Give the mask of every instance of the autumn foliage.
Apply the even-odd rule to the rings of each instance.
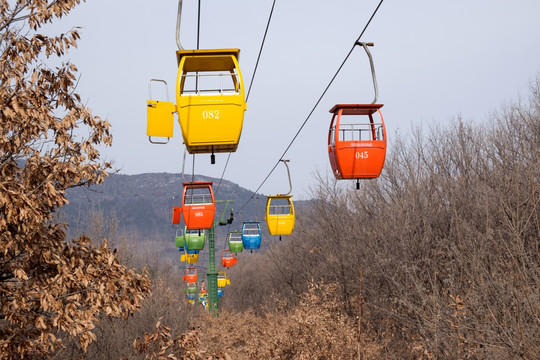
[[[482,359],[538,359],[540,352],[540,235],[540,81],[532,82],[530,98],[503,107],[491,115],[489,123],[477,123],[458,118],[447,125],[417,130],[395,139],[380,179],[362,183],[358,191],[352,183],[321,177],[308,206],[298,206],[298,222],[293,233],[282,241],[265,236],[266,250],[253,253],[245,252],[238,255],[239,263],[226,272],[231,281],[220,301],[219,318],[213,318],[199,305],[186,304],[181,278],[185,269],[177,262],[167,264],[159,255],[163,251],[175,251],[170,239],[156,239],[142,255],[140,245],[131,255],[130,262],[148,265],[153,294],[143,302],[142,309],[127,321],[98,322],[95,332],[97,337],[85,354],[78,346],[70,345],[57,359],[73,359],[82,356],[93,359]],[[135,237],[130,234],[118,252],[129,254]]]
[[[60,336],[66,334],[79,340],[83,350],[95,337],[92,331],[101,314],[116,317],[127,316],[138,308],[149,287],[146,276],[122,265],[104,240],[97,248],[85,235],[67,242],[65,225],[55,222],[56,211],[67,203],[65,192],[67,188],[101,183],[105,178],[110,164],[101,162],[97,146],[110,145],[112,140],[108,122],[92,114],[75,91],[77,71],[73,64],[63,63],[54,69],[48,66],[47,61],[61,57],[76,44],[79,34],[77,29],[51,37],[39,33],[41,26],[69,13],[81,1],[77,0],[52,1],[30,0],[9,1],[0,0],[0,245],[0,358],[26,358],[41,357],[52,353],[61,345]]]
[[[540,151],[540,82],[532,82],[529,97],[492,113],[488,123],[478,123],[459,118],[444,126],[431,126],[394,138],[381,178],[363,183],[358,191],[351,182],[340,182],[321,176],[308,206],[298,207],[298,221],[293,234],[282,241],[265,236],[263,241],[269,246],[265,251],[240,253],[238,264],[226,272],[231,280],[220,303],[220,316],[214,319],[199,305],[186,304],[181,281],[184,269],[179,263],[165,264],[156,251],[173,251],[170,239],[157,239],[142,258],[139,247],[133,254],[132,261],[149,266],[153,293],[143,304],[142,310],[127,321],[100,322],[96,327],[97,340],[89,345],[86,357],[94,359],[380,359],[538,359],[540,354]],[[85,354],[74,345],[56,359],[72,359]]]
[[[308,211],[302,213],[293,235],[285,242],[279,243],[260,257],[242,258],[230,274],[232,285],[225,300],[227,305],[239,312],[259,308],[262,303],[271,305],[273,296],[289,299],[307,291],[310,281],[337,284],[336,294],[341,301],[343,311],[353,318],[358,312],[358,293],[364,295],[363,327],[369,336],[385,346],[382,352],[369,358],[405,359],[540,359],[540,189],[540,79],[531,82],[529,96],[491,113],[485,123],[458,118],[444,126],[435,124],[393,137],[384,170],[377,180],[363,182],[357,191],[352,185],[321,176]]]
[[[79,39],[78,28],[53,37],[40,33],[41,26],[67,14],[81,1],[0,0],[0,253],[0,359],[38,358],[75,359],[532,359],[540,358],[540,103],[540,78],[531,84],[529,98],[502,107],[482,125],[459,117],[447,127],[433,126],[392,137],[382,177],[362,183],[358,191],[352,184],[321,176],[308,206],[300,207],[295,232],[281,243],[265,236],[265,251],[239,254],[239,263],[226,274],[232,280],[220,302],[220,315],[216,319],[199,305],[188,305],[184,298],[181,265],[166,263],[157,251],[171,249],[172,239],[144,239],[148,250],[134,249],[136,234],[106,236],[103,219],[84,235],[67,240],[66,227],[57,220],[58,210],[67,203],[66,189],[102,183],[112,165],[102,161],[97,147],[111,145],[109,123],[91,113],[75,92],[77,72],[74,64],[64,63],[53,68],[46,62],[60,59]],[[113,242],[118,252],[107,245]]]

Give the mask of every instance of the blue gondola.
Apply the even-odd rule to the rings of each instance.
[[[244,249],[250,250],[259,249],[261,242],[262,235],[260,226],[259,222],[244,222],[242,228],[242,240]]]
[[[217,291],[218,298],[220,298],[224,295],[224,291],[223,288],[219,287],[221,288],[218,288],[218,293]]]

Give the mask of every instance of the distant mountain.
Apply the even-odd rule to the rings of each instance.
[[[114,216],[118,219],[123,230],[134,231],[143,236],[171,234],[171,220],[173,203],[180,207],[180,200],[183,180],[180,174],[160,173],[148,173],[137,175],[127,175],[111,174],[103,184],[87,188],[81,187],[70,189],[67,194],[69,202],[61,211],[62,219],[68,223],[71,229],[87,230],[90,211],[102,211],[105,217]],[[213,181],[216,200],[234,200],[230,207],[237,209],[243,207],[240,214],[235,212],[235,218],[231,230],[240,229],[242,221],[256,220],[260,214],[259,221],[264,221],[264,208],[266,199],[264,195],[257,194],[258,200],[249,200],[254,193],[226,180],[222,180],[201,176],[195,176],[195,181]],[[224,205],[217,203],[218,215],[220,215]]]
[[[96,228],[93,214],[103,215],[103,219],[117,219],[120,231],[134,237],[130,244],[150,252],[164,261],[170,261],[180,267],[187,266],[178,260],[179,253],[175,245],[174,238],[177,230],[183,230],[183,221],[180,227],[173,227],[171,223],[173,202],[179,206],[183,180],[180,174],[160,173],[149,173],[137,175],[127,175],[111,174],[102,184],[88,188],[82,187],[70,189],[67,193],[69,204],[60,210],[60,220],[69,224],[68,233],[70,238],[81,233],[86,233],[97,240],[109,235],[100,233],[102,229]],[[196,175],[194,181],[213,181],[216,200],[234,200],[225,214],[227,219],[231,206],[234,211],[234,222],[230,225],[216,227],[215,234],[216,259],[220,258],[222,249],[228,248],[227,239],[227,231],[240,230],[244,221],[260,221],[263,234],[263,240],[259,251],[263,251],[275,241],[279,241],[277,237],[269,236],[264,218],[266,195],[257,194],[249,201],[254,193],[229,181]],[[208,264],[208,242],[199,255],[198,267],[202,272]],[[295,201],[296,218],[300,215],[309,202],[303,201]],[[221,215],[225,205],[217,203],[217,215]],[[241,212],[236,211],[241,208]]]

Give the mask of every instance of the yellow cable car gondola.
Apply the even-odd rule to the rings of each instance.
[[[244,112],[246,108],[245,96],[242,77],[238,62],[240,49],[215,49],[211,50],[177,50],[177,59],[179,64],[176,92],[178,119],[182,132],[185,145],[190,154],[201,153],[233,152],[237,149],[243,125]]]
[[[230,279],[228,279],[225,272],[219,272],[217,278],[217,286],[221,288],[225,287],[226,285],[230,285]]]
[[[295,219],[294,205],[292,199],[292,195],[287,195],[277,194],[276,196],[267,196],[266,217],[269,233],[272,235],[290,235],[294,229]]]
[[[184,251],[180,256],[180,260],[181,262],[185,262],[188,264],[196,264],[198,261],[198,252],[196,253],[189,254],[185,249]]]
[[[190,154],[205,153],[211,153],[211,164],[215,163],[215,153],[230,152],[236,152],[242,131],[246,102],[242,76],[239,64],[240,49],[207,49],[187,50],[182,47],[180,40],[180,27],[182,7],[182,0],[179,0],[176,34],[178,49],[176,53],[178,68],[176,91],[176,105],[168,101],[167,93],[167,101],[147,100],[147,134],[152,143],[165,144],[173,134],[174,112],[178,113],[178,120],[180,125],[185,146]],[[167,138],[167,141],[155,141],[152,137]],[[157,81],[166,84],[164,80],[151,80],[151,83]],[[151,98],[151,88],[149,88]]]
[[[294,205],[292,199],[292,195],[289,195],[292,190],[292,186],[289,169],[287,163],[290,160],[281,160],[287,168],[288,178],[289,176],[290,191],[286,194],[278,194],[274,196],[268,196],[267,198],[265,219],[267,224],[270,235],[280,235],[280,240],[282,235],[290,235],[294,229],[295,219],[295,214]]]

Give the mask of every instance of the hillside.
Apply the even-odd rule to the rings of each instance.
[[[81,187],[70,189],[67,195],[69,202],[61,211],[60,218],[68,224],[70,236],[93,231],[95,213],[107,220],[113,219],[118,225],[118,232],[126,233],[141,243],[150,241],[159,243],[151,250],[162,257],[176,260],[177,254],[174,244],[174,237],[177,229],[183,230],[183,226],[173,228],[171,221],[173,203],[179,203],[183,182],[181,174],[161,173],[148,173],[136,175],[111,174],[103,184],[89,188]],[[259,220],[263,224],[266,199],[265,195],[257,194],[258,200],[248,202],[253,192],[224,179],[219,185],[219,179],[196,175],[195,181],[213,181],[216,200],[234,200],[230,206],[234,211],[234,220],[231,226],[216,227],[216,247],[218,251],[227,247],[226,238],[228,231],[240,230],[243,221]],[[296,201],[297,216],[301,216],[302,208],[306,206],[306,201]],[[207,265],[208,250],[206,247],[200,256],[201,264]],[[224,205],[217,203],[217,214],[221,215]],[[263,241],[261,249],[268,247],[271,241]],[[267,232],[266,226],[262,224],[263,233]],[[229,209],[225,215],[229,217]],[[240,212],[236,210],[242,208]]]
[[[105,216],[116,216],[123,230],[130,232],[135,232],[143,236],[166,235],[171,233],[171,210],[174,202],[173,197],[181,195],[183,181],[180,174],[160,173],[148,173],[137,175],[131,175],[111,174],[102,185],[85,188],[81,187],[70,189],[68,193],[69,204],[62,209],[62,215],[72,229],[86,230],[88,225],[88,214],[93,210],[103,212]],[[233,209],[241,207],[251,197],[252,192],[223,179],[216,195],[216,200],[233,200]],[[257,219],[257,205],[253,200],[242,209],[242,214],[238,215],[235,224],[244,220]],[[214,181],[215,191],[220,180],[202,176],[196,176],[196,181]],[[261,208],[261,217],[264,204],[259,200]],[[218,204],[218,210],[223,209]],[[259,195],[262,200],[265,196]]]

